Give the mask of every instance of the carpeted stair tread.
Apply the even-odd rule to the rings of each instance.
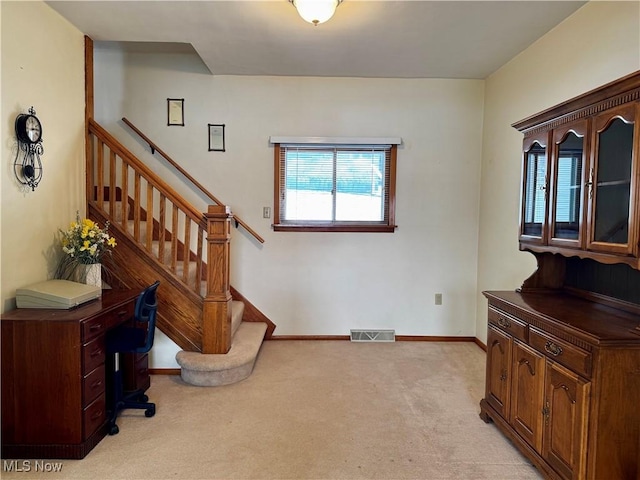
[[[171,241],[165,241],[164,252],[163,259],[160,259],[160,255],[159,253],[160,247],[160,243],[157,239],[152,242],[152,252],[154,256],[158,259],[165,265],[170,265],[171,261],[171,253],[172,255],[171,246]]]
[[[176,361],[181,367],[181,377],[186,383],[199,386],[217,386],[235,383],[248,377],[251,373],[265,335],[267,327],[266,323],[252,322],[241,322],[233,339],[231,348],[227,354],[203,354],[195,352],[180,351],[176,355]]]

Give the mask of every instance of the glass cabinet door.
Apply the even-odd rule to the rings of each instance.
[[[633,249],[631,234],[631,225],[633,217],[632,206],[632,195],[634,191],[634,149],[635,105],[610,111],[596,117],[594,128],[594,148],[589,180],[590,214],[589,249],[620,253],[631,253]]]
[[[551,219],[551,233],[550,244],[572,247],[582,247],[582,225],[584,172],[587,126],[587,121],[574,125],[555,130],[553,134],[553,162],[552,197],[553,201]]]
[[[547,163],[546,140],[538,139],[525,139],[523,174],[522,208],[521,215],[521,240],[541,243],[545,237],[546,229],[547,189]]]

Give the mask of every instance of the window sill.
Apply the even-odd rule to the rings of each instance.
[[[344,232],[367,233],[393,233],[398,226],[393,225],[392,226],[386,225],[331,225],[327,224],[323,225],[295,224],[274,224],[273,227],[274,231],[279,232]]]

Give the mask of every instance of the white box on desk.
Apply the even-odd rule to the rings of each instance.
[[[18,308],[69,309],[100,297],[102,292],[100,287],[66,280],[49,280],[20,288],[16,290],[16,303]]]

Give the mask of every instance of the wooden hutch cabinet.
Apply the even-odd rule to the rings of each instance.
[[[482,420],[494,422],[548,479],[636,479],[640,476],[640,71],[513,124],[524,136],[519,248],[536,256],[538,268],[517,291],[484,292],[489,304],[488,315],[486,393],[480,404]]]

